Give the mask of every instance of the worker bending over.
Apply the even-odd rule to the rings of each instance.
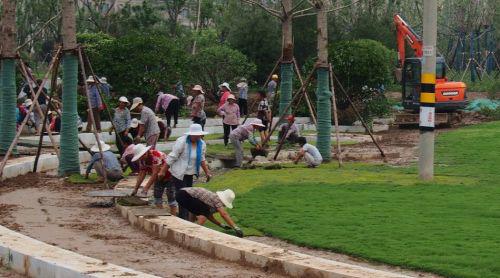
[[[123,172],[120,164],[117,157],[114,153],[110,151],[111,147],[103,141],[100,141],[100,149],[98,144],[95,145],[90,149],[93,154],[92,158],[86,170],[85,178],[88,179],[92,168],[94,168],[98,176],[102,178],[106,175],[107,179],[113,182],[118,181],[123,178]],[[101,150],[103,159],[101,161]]]
[[[234,201],[235,195],[232,190],[228,189],[214,193],[204,188],[196,187],[187,187],[178,191],[176,198],[180,206],[188,210],[192,214],[197,217],[197,223],[203,226],[207,219],[213,223],[227,230],[234,229],[238,237],[243,237],[243,231],[237,226],[235,224],[225,209],[225,207],[232,209],[233,207],[232,202]],[[228,225],[220,223],[214,216],[217,211]]]
[[[287,117],[287,123],[285,123],[280,126],[280,130],[278,136],[278,140],[280,143],[283,139],[287,142],[292,144],[296,143],[300,135],[298,126],[295,122],[295,118],[292,114]]]
[[[308,144],[305,137],[298,137],[297,142],[301,147],[295,158],[293,158],[294,163],[296,164],[303,158],[305,159],[306,163],[309,168],[314,168],[318,166],[322,163],[323,159],[318,149],[314,146],[310,144]]]
[[[230,133],[229,138],[231,142],[235,149],[235,156],[236,160],[235,167],[241,167],[243,160],[243,151],[242,142],[248,139],[251,144],[255,146],[258,151],[263,148],[257,143],[255,138],[254,131],[260,128],[265,127],[260,119],[254,119],[253,121],[247,124],[242,125],[235,129]]]

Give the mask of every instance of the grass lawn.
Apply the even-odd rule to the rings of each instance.
[[[382,165],[351,163],[339,170],[334,162],[315,169],[307,169],[302,166],[286,165],[280,170],[235,170],[217,178],[207,185],[212,189],[232,188],[236,193],[235,207],[231,212],[241,225],[297,244],[336,251],[371,260],[431,272],[450,277],[500,277],[500,153],[500,121],[464,128],[439,135],[436,144],[436,176],[434,182],[422,182],[418,180],[416,167],[405,168]]]

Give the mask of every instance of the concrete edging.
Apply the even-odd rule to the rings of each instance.
[[[157,237],[180,245],[188,249],[205,254],[212,257],[238,263],[247,266],[256,267],[270,272],[288,275],[294,277],[397,277],[411,277],[401,274],[387,272],[316,257],[263,244],[229,235],[171,216],[154,216],[142,207],[130,207],[117,205],[121,215],[125,218],[134,226],[140,228]],[[117,185],[117,189],[123,189],[129,191],[134,184],[132,179],[124,179]]]
[[[0,264],[29,277],[49,277],[80,278],[97,277],[101,278],[114,277],[137,277],[154,278],[155,276],[143,273],[127,268],[107,263],[103,261],[85,256],[66,250],[47,244],[0,226]]]

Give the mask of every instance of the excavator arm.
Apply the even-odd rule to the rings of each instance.
[[[398,60],[399,64],[398,67],[401,68],[403,67],[406,56],[405,45],[405,41],[408,42],[409,46],[413,49],[415,53],[415,57],[422,58],[422,49],[423,43],[421,37],[404,21],[400,15],[396,14],[394,17],[394,23],[396,27],[397,35]]]

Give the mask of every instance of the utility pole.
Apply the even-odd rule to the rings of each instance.
[[[424,0],[423,5],[423,48],[422,67],[421,82],[420,105],[420,120],[419,125],[420,129],[419,152],[419,178],[423,180],[432,180],[434,173],[434,144],[435,112],[435,94],[436,72],[436,48],[437,26],[437,0]]]

